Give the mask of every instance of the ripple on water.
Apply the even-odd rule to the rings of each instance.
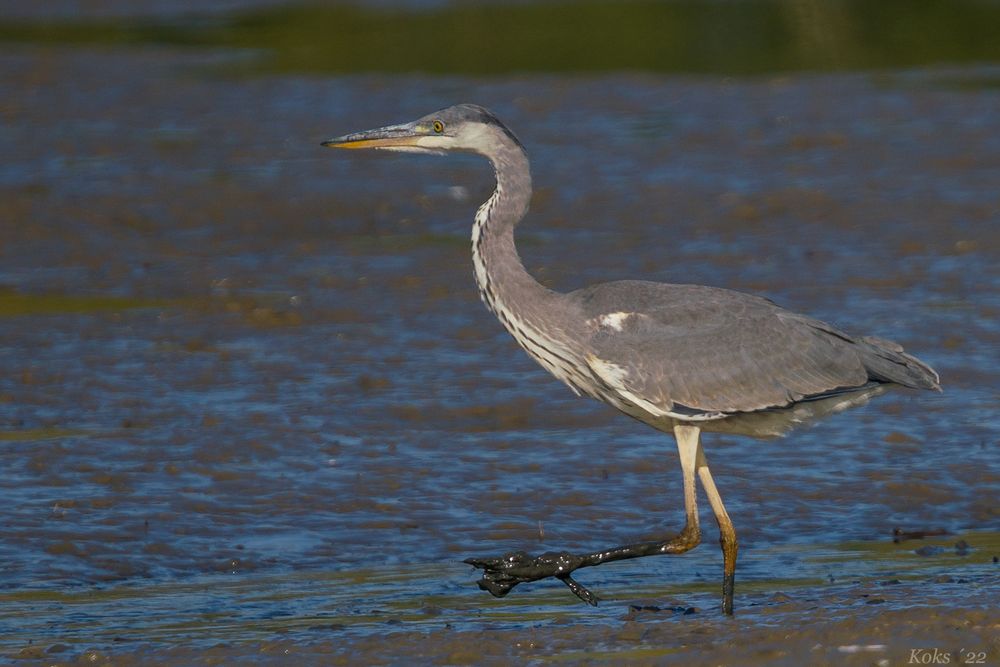
[[[462,558],[514,550],[585,549],[676,531],[682,518],[680,476],[671,440],[573,395],[532,366],[477,301],[465,240],[474,202],[488,195],[490,170],[477,162],[352,158],[317,154],[312,138],[352,129],[378,107],[386,122],[456,96],[496,105],[531,149],[539,193],[519,236],[528,268],[559,290],[624,276],[723,285],[759,292],[854,331],[893,337],[940,369],[947,391],[939,395],[898,392],[783,439],[765,442],[709,435],[705,448],[741,538],[740,627],[763,646],[777,646],[775,627],[835,627],[807,646],[858,643],[863,620],[902,628],[900,637],[936,636],[906,605],[945,610],[984,628],[978,609],[998,586],[989,556],[995,553],[997,458],[998,275],[995,181],[966,165],[993,164],[999,98],[987,92],[950,92],[920,84],[879,86],[860,75],[736,81],[615,76],[561,80],[553,114],[535,114],[526,100],[546,100],[554,81],[543,77],[484,81],[399,77],[338,79],[335,90],[285,79],[203,80],[178,67],[199,60],[156,53],[75,53],[54,50],[47,61],[53,87],[11,77],[0,82],[3,99],[17,100],[32,122],[6,128],[4,202],[10,220],[1,245],[0,437],[5,512],[0,531],[0,644],[8,656],[28,644],[112,647],[124,657],[186,660],[181,644],[242,658],[241,645],[282,652],[281,634],[299,650],[376,656],[377,644],[444,646],[427,660],[469,662],[469,644],[515,659],[572,653],[581,637],[611,654],[658,661],[665,654],[640,652],[723,634],[713,613],[720,566],[708,514],[705,546],[682,558],[614,565],[580,575],[609,601],[596,611],[576,606],[559,583],[523,588],[499,602],[476,590]],[[950,531],[930,557],[890,541],[896,527]],[[609,147],[591,141],[615,118],[639,118]],[[38,157],[37,130],[66,125],[56,141]],[[120,131],[110,134],[97,122],[111,112]],[[470,202],[449,195],[452,184],[468,189]],[[675,618],[671,608],[692,606],[698,614]],[[165,138],[149,129],[194,128]],[[952,547],[961,538],[973,547],[964,557]],[[594,96],[595,85],[622,95]],[[334,95],[334,112],[316,112]]]

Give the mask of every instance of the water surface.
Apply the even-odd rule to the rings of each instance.
[[[894,659],[916,646],[979,647],[996,661],[998,426],[1000,103],[996,69],[977,67],[728,79],[650,73],[476,77],[372,74],[326,78],[285,73],[238,79],[204,75],[205,63],[229,62],[227,54],[153,46],[134,49],[20,45],[2,51],[0,165],[0,449],[4,514],[0,529],[0,655],[70,662],[86,656],[123,663],[366,661],[580,660],[782,662]],[[330,135],[413,118],[459,100],[489,105],[517,132],[533,159],[537,193],[518,237],[526,264],[543,282],[561,290],[627,277],[719,285],[756,292],[855,332],[896,339],[941,372],[944,394],[898,392],[775,442],[708,435],[705,448],[741,540],[736,620],[721,619],[716,610],[721,563],[711,518],[704,510],[705,544],[685,557],[649,559],[579,573],[605,601],[595,610],[578,604],[558,583],[523,586],[501,601],[480,592],[463,558],[513,550],[590,549],[672,533],[683,521],[679,468],[671,439],[573,394],[532,365],[477,300],[467,244],[472,213],[492,188],[490,169],[478,159],[338,154],[317,146]],[[931,539],[892,543],[895,529],[944,531]],[[788,627],[812,629],[789,641]]]

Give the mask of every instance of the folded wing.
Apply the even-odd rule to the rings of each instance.
[[[580,290],[571,295],[583,310],[590,328],[588,365],[607,388],[648,410],[658,410],[671,416],[713,418],[726,414],[790,406],[795,403],[886,381],[934,389],[938,379],[928,367],[902,351],[898,345],[878,339],[856,339],[825,323],[784,310],[768,300],[735,291],[699,286],[623,281]]]

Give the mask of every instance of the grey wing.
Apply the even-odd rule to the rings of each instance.
[[[619,396],[655,414],[694,418],[783,407],[804,399],[865,386],[871,381],[859,347],[850,337],[824,323],[786,311],[766,299],[723,289],[629,281],[602,285],[572,294],[584,311],[591,330],[587,362],[600,381]]]

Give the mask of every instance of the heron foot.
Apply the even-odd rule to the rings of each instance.
[[[546,552],[536,557],[522,551],[509,553],[501,557],[480,559],[468,558],[464,562],[484,571],[477,583],[479,587],[497,597],[504,597],[518,584],[553,577],[560,580],[581,600],[596,607],[599,598],[570,576],[578,568],[595,566],[607,562],[661,554],[679,554],[690,550],[700,542],[700,533],[696,524],[686,525],[682,532],[662,542],[647,542],[627,545],[583,555],[576,555],[565,552]]]
[[[563,552],[547,552],[536,557],[522,551],[509,553],[501,557],[481,559],[468,558],[464,562],[484,571],[478,582],[480,589],[487,591],[496,597],[503,597],[518,584],[553,577],[559,579],[581,600],[593,606],[597,605],[599,598],[570,576],[573,571],[585,565],[585,557]]]

